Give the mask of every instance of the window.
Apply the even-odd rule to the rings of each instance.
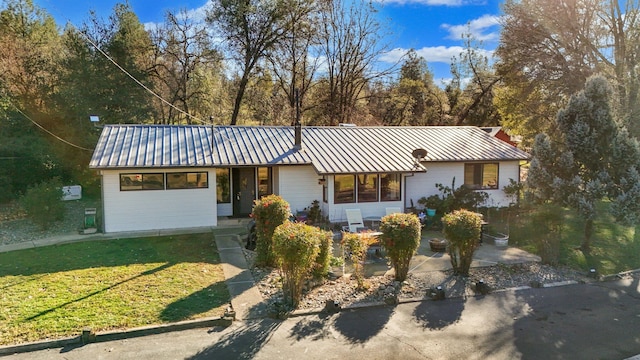
[[[264,196],[272,194],[272,180],[271,182],[272,175],[271,168],[265,167],[258,167],[258,200]]]
[[[380,197],[381,201],[401,201],[401,174],[397,173],[389,173],[387,174],[380,174]]]
[[[378,174],[357,174],[358,184],[358,202],[374,202],[378,201]]]
[[[167,189],[185,189],[204,188],[208,188],[208,172],[182,172],[180,173],[167,173]]]
[[[217,203],[231,203],[230,192],[230,168],[216,168],[216,191]]]
[[[473,189],[498,189],[498,163],[475,163],[473,164],[465,164],[464,171],[464,185]]]
[[[123,191],[148,190],[164,190],[164,173],[136,173],[134,174],[120,174],[120,190]]]
[[[328,203],[328,182],[325,177],[323,177],[322,188],[323,197],[323,201],[324,203]]]
[[[338,204],[341,203],[355,203],[355,175],[335,175],[334,180],[334,203]]]

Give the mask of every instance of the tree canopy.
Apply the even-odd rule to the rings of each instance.
[[[560,131],[555,135],[540,134],[536,137],[533,149],[531,165],[527,182],[538,199],[545,201],[549,200],[575,209],[585,220],[585,232],[582,244],[583,250],[589,250],[594,221],[597,217],[596,203],[605,198],[612,202],[611,210],[618,220],[627,223],[637,223],[640,218],[640,192],[638,172],[640,165],[640,151],[637,141],[629,136],[625,129],[616,121],[611,107],[612,89],[603,77],[595,76],[588,79],[583,90],[573,95],[566,106],[557,113],[556,126]]]

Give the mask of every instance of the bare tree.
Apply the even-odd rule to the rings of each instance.
[[[323,113],[330,125],[351,121],[358,102],[364,97],[364,90],[371,80],[384,75],[388,70],[376,72],[375,63],[378,58],[386,49],[381,43],[382,29],[375,16],[376,10],[370,2],[363,0],[353,2],[348,6],[342,0],[322,0],[321,20],[323,24],[321,31],[321,52],[326,62],[325,77],[327,91]]]
[[[456,125],[495,126],[499,124],[500,116],[493,104],[494,87],[502,80],[489,65],[489,59],[479,51],[483,44],[475,40],[470,33],[464,34],[465,49],[458,57],[454,57],[451,66],[451,71],[454,80],[447,87],[447,93],[460,95],[450,99],[452,121]],[[464,79],[469,79],[469,83],[464,88],[460,88]],[[456,85],[459,89],[453,89]]]
[[[279,45],[268,57],[272,67],[274,75],[280,88],[285,94],[290,110],[291,123],[295,117],[296,99],[296,90],[298,94],[298,103],[304,112],[304,100],[308,90],[312,86],[314,76],[318,68],[320,61],[319,57],[314,57],[311,51],[319,45],[318,30],[320,23],[319,12],[320,8],[317,2],[312,0],[292,0],[290,5],[285,10],[286,21],[290,26]]]
[[[202,103],[201,99],[210,95],[206,92],[204,87],[193,85],[199,76],[204,76],[208,70],[220,68],[221,55],[214,49],[210,34],[206,30],[205,25],[194,20],[185,9],[177,13],[167,12],[165,16],[165,23],[152,30],[154,46],[154,67],[152,72],[164,99],[170,102],[172,107],[160,102],[162,118],[162,123],[184,123],[191,124],[195,117],[204,115],[201,108],[199,112],[193,108],[196,104]]]
[[[230,125],[236,125],[242,101],[248,84],[252,74],[260,62],[284,37],[288,26],[286,12],[287,1],[275,0],[213,0],[207,14],[207,21],[216,28],[224,39],[232,57],[236,60],[240,74]]]

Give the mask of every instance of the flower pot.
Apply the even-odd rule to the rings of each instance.
[[[434,215],[435,217],[436,211],[435,209],[431,209],[427,208],[426,211],[427,216],[433,217]]]
[[[499,234],[500,236],[495,237],[494,240],[495,246],[499,248],[506,248],[508,245],[509,235]]]
[[[446,252],[447,242],[445,239],[433,238],[429,240],[429,242],[430,248],[432,252]]]
[[[493,242],[493,243],[497,248],[501,248],[503,249],[507,247],[508,247],[508,245],[509,235],[504,234],[500,233],[495,233],[497,234],[483,234],[483,237],[487,239],[489,243]]]

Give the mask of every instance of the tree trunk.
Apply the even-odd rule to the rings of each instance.
[[[590,249],[590,245],[591,239],[593,232],[593,227],[594,223],[592,219],[587,219],[585,223],[584,234],[584,238],[580,248],[583,252],[588,253],[589,253]]]
[[[248,81],[248,77],[245,73],[240,81],[238,90],[236,96],[232,115],[230,125],[237,125],[237,120],[239,113],[241,104]]]

